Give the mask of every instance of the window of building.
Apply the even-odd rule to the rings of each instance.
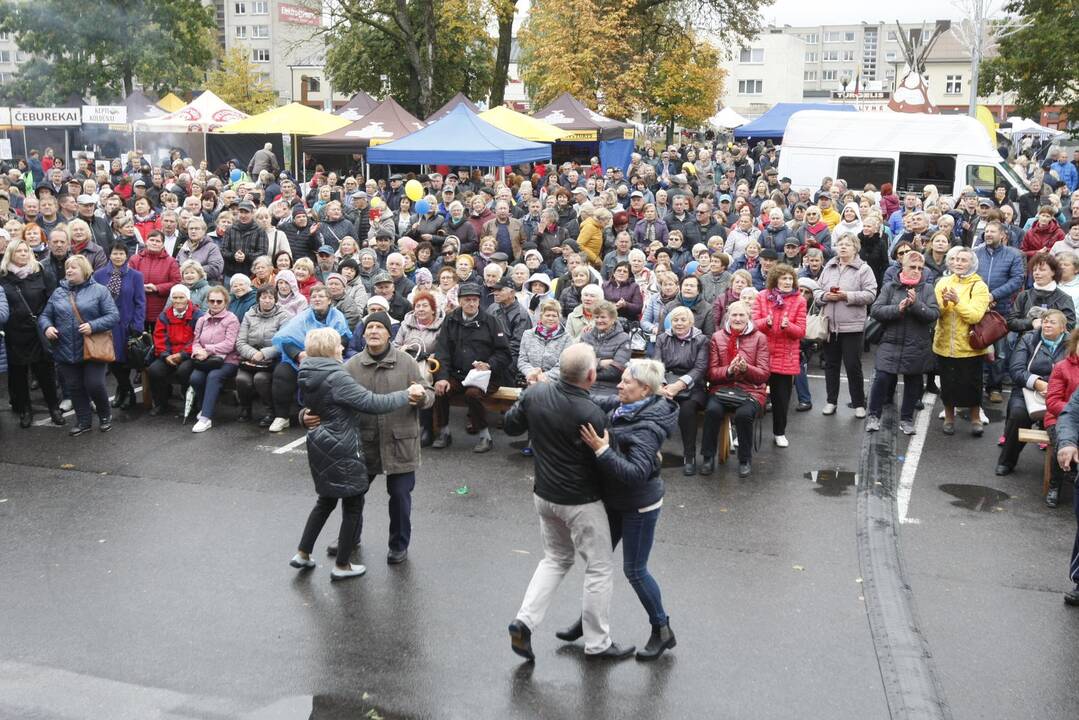
[[[0,50],[0,64],[7,64],[11,62],[11,50]]]
[[[248,30],[247,26],[235,26],[234,30],[236,39],[246,39],[248,36]]]
[[[814,63],[818,61],[818,52],[805,52],[805,62]]]
[[[888,51],[885,55],[885,60],[891,62],[896,61],[897,57],[897,53],[894,51]]]
[[[252,3],[252,15],[265,15],[269,14],[268,2],[264,0],[257,0]]]
[[[843,42],[855,42],[855,32],[845,32],[843,38]]]
[[[306,78],[309,93],[317,93],[321,92],[321,83],[319,78],[311,77]]]
[[[246,15],[246,2],[234,2],[234,14],[239,15]]]
[[[838,74],[838,70],[821,70],[821,79],[824,81],[833,81],[837,79]]]
[[[817,78],[817,70],[808,70],[804,72],[804,81],[815,81]]]
[[[822,62],[838,62],[839,56],[839,51],[835,50],[825,50],[822,54]]]
[[[4,32],[0,32],[0,42],[7,41],[11,40],[10,32],[6,31],[2,31]]]
[[[804,36],[804,41],[808,44],[813,44],[813,45],[817,44],[819,40],[819,36],[815,33],[811,33]]]
[[[745,64],[759,64],[764,62],[764,48],[742,48],[740,51],[740,55],[739,62]]]
[[[759,95],[763,93],[763,80],[738,80],[738,94],[743,95]]]
[[[263,63],[270,63],[270,53],[269,49],[260,49],[253,49],[252,54],[252,58],[254,62]]]
[[[850,62],[854,61],[854,56],[855,54],[853,50],[843,50],[842,53],[842,60],[845,62]]]
[[[898,40],[896,31],[892,30],[887,31],[887,40],[890,42],[897,42]]]
[[[842,32],[834,31],[827,31],[823,33],[824,42],[841,42],[843,34]]]
[[[270,29],[268,25],[257,25],[253,27],[253,38],[270,38]]]
[[[945,94],[950,95],[958,95],[962,93],[962,75],[946,75],[945,90]]]

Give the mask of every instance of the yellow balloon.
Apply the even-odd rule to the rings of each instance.
[[[407,197],[414,202],[420,200],[424,194],[423,186],[418,180],[412,179],[407,182],[405,186],[405,192]]]
[[[380,208],[382,204],[382,200],[378,197],[373,197],[370,201],[369,205],[371,209],[376,209]]]

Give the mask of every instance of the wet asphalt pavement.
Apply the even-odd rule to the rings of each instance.
[[[498,430],[494,452],[474,456],[457,408],[452,449],[426,452],[414,496],[413,541],[406,564],[386,566],[386,491],[377,479],[367,497],[362,555],[367,576],[331,586],[324,547],[336,533],[336,514],[316,546],[317,570],[300,574],[287,566],[314,498],[303,449],[272,453],[302,435],[295,429],[276,435],[234,422],[235,408],[224,404],[213,431],[195,436],[175,420],[117,411],[113,432],[70,439],[62,429],[44,426],[21,431],[10,413],[0,419],[0,718],[84,719],[203,718],[658,718],[723,717],[888,718],[889,708],[860,586],[854,504],[862,426],[845,407],[833,419],[820,416],[824,383],[814,379],[815,411],[791,414],[789,450],[772,447],[768,419],[752,478],[739,482],[733,458],[710,479],[682,477],[677,438],[668,445],[667,493],[650,565],[660,582],[679,645],[654,664],[586,662],[581,644],[561,644],[552,632],[578,615],[582,572],[573,570],[533,639],[538,661],[527,665],[509,651],[507,631],[542,549],[531,501],[531,462]],[[985,439],[941,436],[933,419],[918,466],[900,546],[920,625],[953,718],[1074,718],[1079,692],[1072,679],[1079,664],[1079,613],[1061,603],[1075,524],[1068,503],[1053,511],[1040,502],[1041,451],[1028,447],[1012,477],[993,477],[1000,422],[988,426]],[[621,574],[616,579],[611,625],[616,641],[642,644],[648,635],[647,617]]]

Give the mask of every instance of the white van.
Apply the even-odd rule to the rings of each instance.
[[[818,188],[822,177],[843,178],[851,189],[859,189],[869,182],[879,189],[884,182],[891,182],[897,194],[909,191],[920,193],[926,185],[934,184],[941,195],[953,195],[969,185],[980,195],[989,196],[997,184],[1009,186],[1016,198],[1028,192],[1026,185],[991,145],[985,129],[976,119],[963,115],[935,115],[886,112],[837,112],[807,110],[794,113],[788,120],[781,146],[778,171],[780,176],[791,178],[793,187]]]

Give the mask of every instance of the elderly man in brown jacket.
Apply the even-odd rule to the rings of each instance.
[[[415,472],[420,464],[420,437],[419,410],[433,407],[434,391],[429,379],[424,378],[416,361],[407,353],[390,345],[391,319],[382,311],[369,314],[364,320],[365,349],[345,363],[344,369],[359,383],[371,392],[385,393],[406,389],[415,382],[424,386],[425,396],[422,402],[382,415],[360,414],[360,430],[369,477],[386,474],[390,518],[388,563],[394,565],[405,561],[411,534],[411,493],[415,485]],[[318,417],[304,413],[303,420],[308,428],[318,424]],[[362,517],[356,535],[356,547],[360,543]],[[333,556],[339,551],[333,543],[327,550]]]
[[[484,224],[483,229],[483,236],[490,236],[495,238],[497,246],[497,251],[503,252],[513,260],[520,260],[523,255],[523,246],[528,240],[525,235],[523,223],[519,219],[511,217],[509,201],[503,200],[498,200],[495,205],[495,217]]]

